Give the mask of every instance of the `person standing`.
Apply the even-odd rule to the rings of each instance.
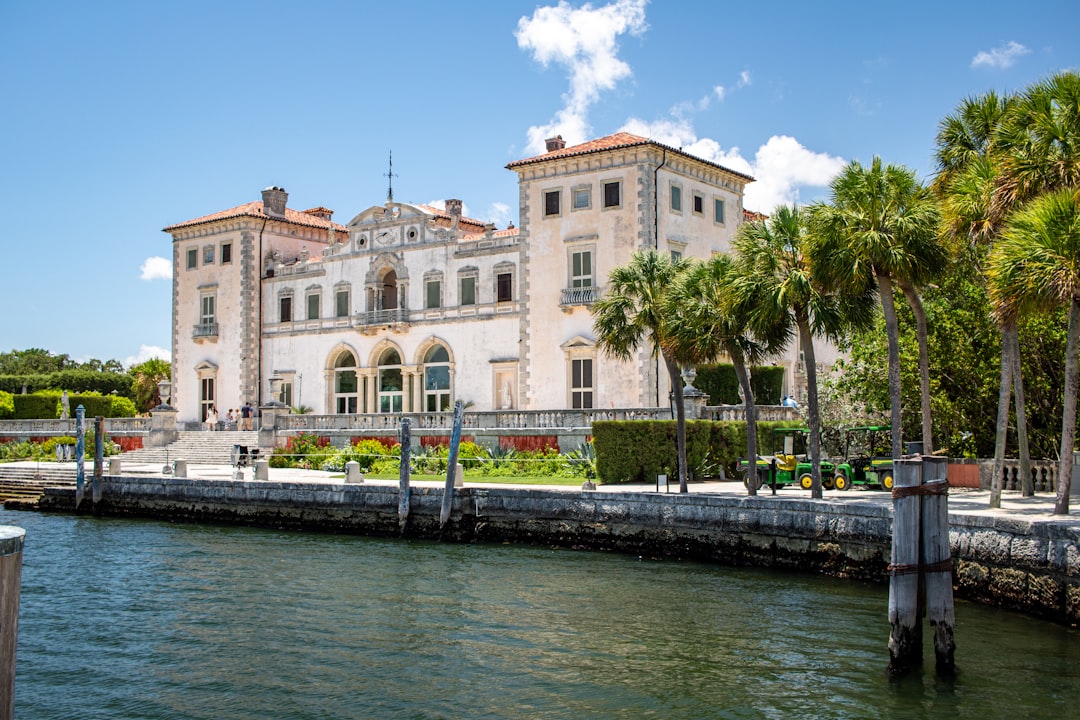
[[[253,409],[249,401],[246,401],[241,410],[241,429],[249,432],[252,428],[252,421]]]
[[[215,431],[218,420],[218,415],[214,405],[209,405],[205,419],[206,427],[208,431]]]

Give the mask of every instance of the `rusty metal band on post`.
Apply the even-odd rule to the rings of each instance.
[[[935,563],[925,564],[920,563],[914,564],[905,564],[895,565],[891,564],[887,567],[889,575],[894,576],[913,574],[920,572],[929,573],[935,573],[952,572],[952,562],[951,557]]]
[[[905,487],[897,486],[893,488],[891,496],[893,500],[916,495],[944,495],[948,493],[948,485],[947,481],[938,481],[916,486]]]

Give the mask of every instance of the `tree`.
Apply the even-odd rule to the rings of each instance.
[[[1054,191],[1038,198],[1009,220],[998,244],[991,253],[988,270],[992,300],[999,315],[1016,315],[1028,308],[1043,312],[1061,304],[1069,306],[1069,320],[1065,364],[1065,384],[1055,514],[1068,514],[1072,464],[1077,418],[1077,394],[1080,383],[1080,188]]]
[[[632,359],[643,343],[648,343],[651,357],[662,359],[670,377],[676,409],[676,439],[678,462],[677,474],[681,493],[688,492],[686,455],[685,412],[679,364],[684,359],[671,336],[672,321],[664,312],[670,308],[665,299],[681,269],[681,263],[672,260],[669,255],[650,249],[634,252],[630,262],[611,271],[605,295],[593,305],[594,327],[599,347],[613,357],[627,361]]]
[[[169,380],[171,373],[171,365],[168,361],[158,358],[154,358],[132,366],[128,371],[133,380],[133,392],[136,406],[140,412],[147,412],[162,402],[157,385],[162,380]]]
[[[860,288],[843,285],[844,292],[837,292],[841,285],[826,286],[814,272],[812,257],[813,239],[807,234],[805,214],[797,207],[781,205],[766,220],[747,223],[741,226],[734,242],[739,270],[749,291],[744,293],[751,316],[751,328],[756,335],[771,339],[774,345],[781,346],[797,333],[806,368],[809,444],[812,466],[812,498],[822,498],[821,457],[821,434],[816,357],[814,337],[836,338],[849,324],[864,325],[870,321],[873,307],[872,284],[863,281]]]
[[[748,460],[747,487],[749,495],[756,495],[759,485],[757,475],[757,416],[755,399],[747,363],[761,361],[782,346],[784,338],[776,337],[760,342],[753,336],[748,325],[751,309],[758,299],[750,295],[731,257],[719,253],[704,262],[691,260],[667,297],[667,317],[679,319],[671,327],[671,340],[696,364],[712,362],[726,356],[731,360],[743,395],[747,428],[747,454]]]
[[[902,454],[900,371],[897,318],[893,294],[897,279],[915,284],[923,280],[942,258],[941,246],[935,241],[939,217],[936,204],[911,171],[902,166],[885,164],[876,156],[868,168],[853,160],[831,183],[831,204],[817,204],[811,208],[811,229],[822,244],[816,254],[820,262],[821,276],[842,287],[858,287],[870,277],[876,282],[885,320],[888,343],[889,390],[893,456],[898,457]]]

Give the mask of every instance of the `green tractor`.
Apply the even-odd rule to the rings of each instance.
[[[863,485],[891,491],[894,485],[893,464],[890,447],[891,439],[891,426],[887,425],[849,427],[844,434],[844,460],[835,463],[832,486],[839,490],[848,490],[853,485]]]
[[[795,484],[805,489],[812,489],[812,461],[808,449],[809,427],[779,427],[772,430],[772,455],[757,458],[758,476],[762,486],[771,487],[774,491],[779,488]],[[826,489],[831,489],[837,473],[834,464],[827,460],[821,460],[822,485]],[[738,467],[745,486],[749,486],[748,460],[740,457]]]

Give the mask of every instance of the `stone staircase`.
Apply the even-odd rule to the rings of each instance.
[[[17,466],[6,464],[0,464],[0,505],[10,501],[25,506],[33,506],[44,492],[45,487],[76,486],[76,473],[74,464],[57,465],[50,463],[42,463],[40,468]],[[88,477],[93,471],[93,463],[89,464]]]
[[[234,445],[242,445],[250,449],[258,447],[259,431],[180,431],[178,440],[166,447],[140,449],[121,454],[119,458],[125,462],[148,463],[162,464],[178,459],[184,459],[190,464],[231,465]]]

